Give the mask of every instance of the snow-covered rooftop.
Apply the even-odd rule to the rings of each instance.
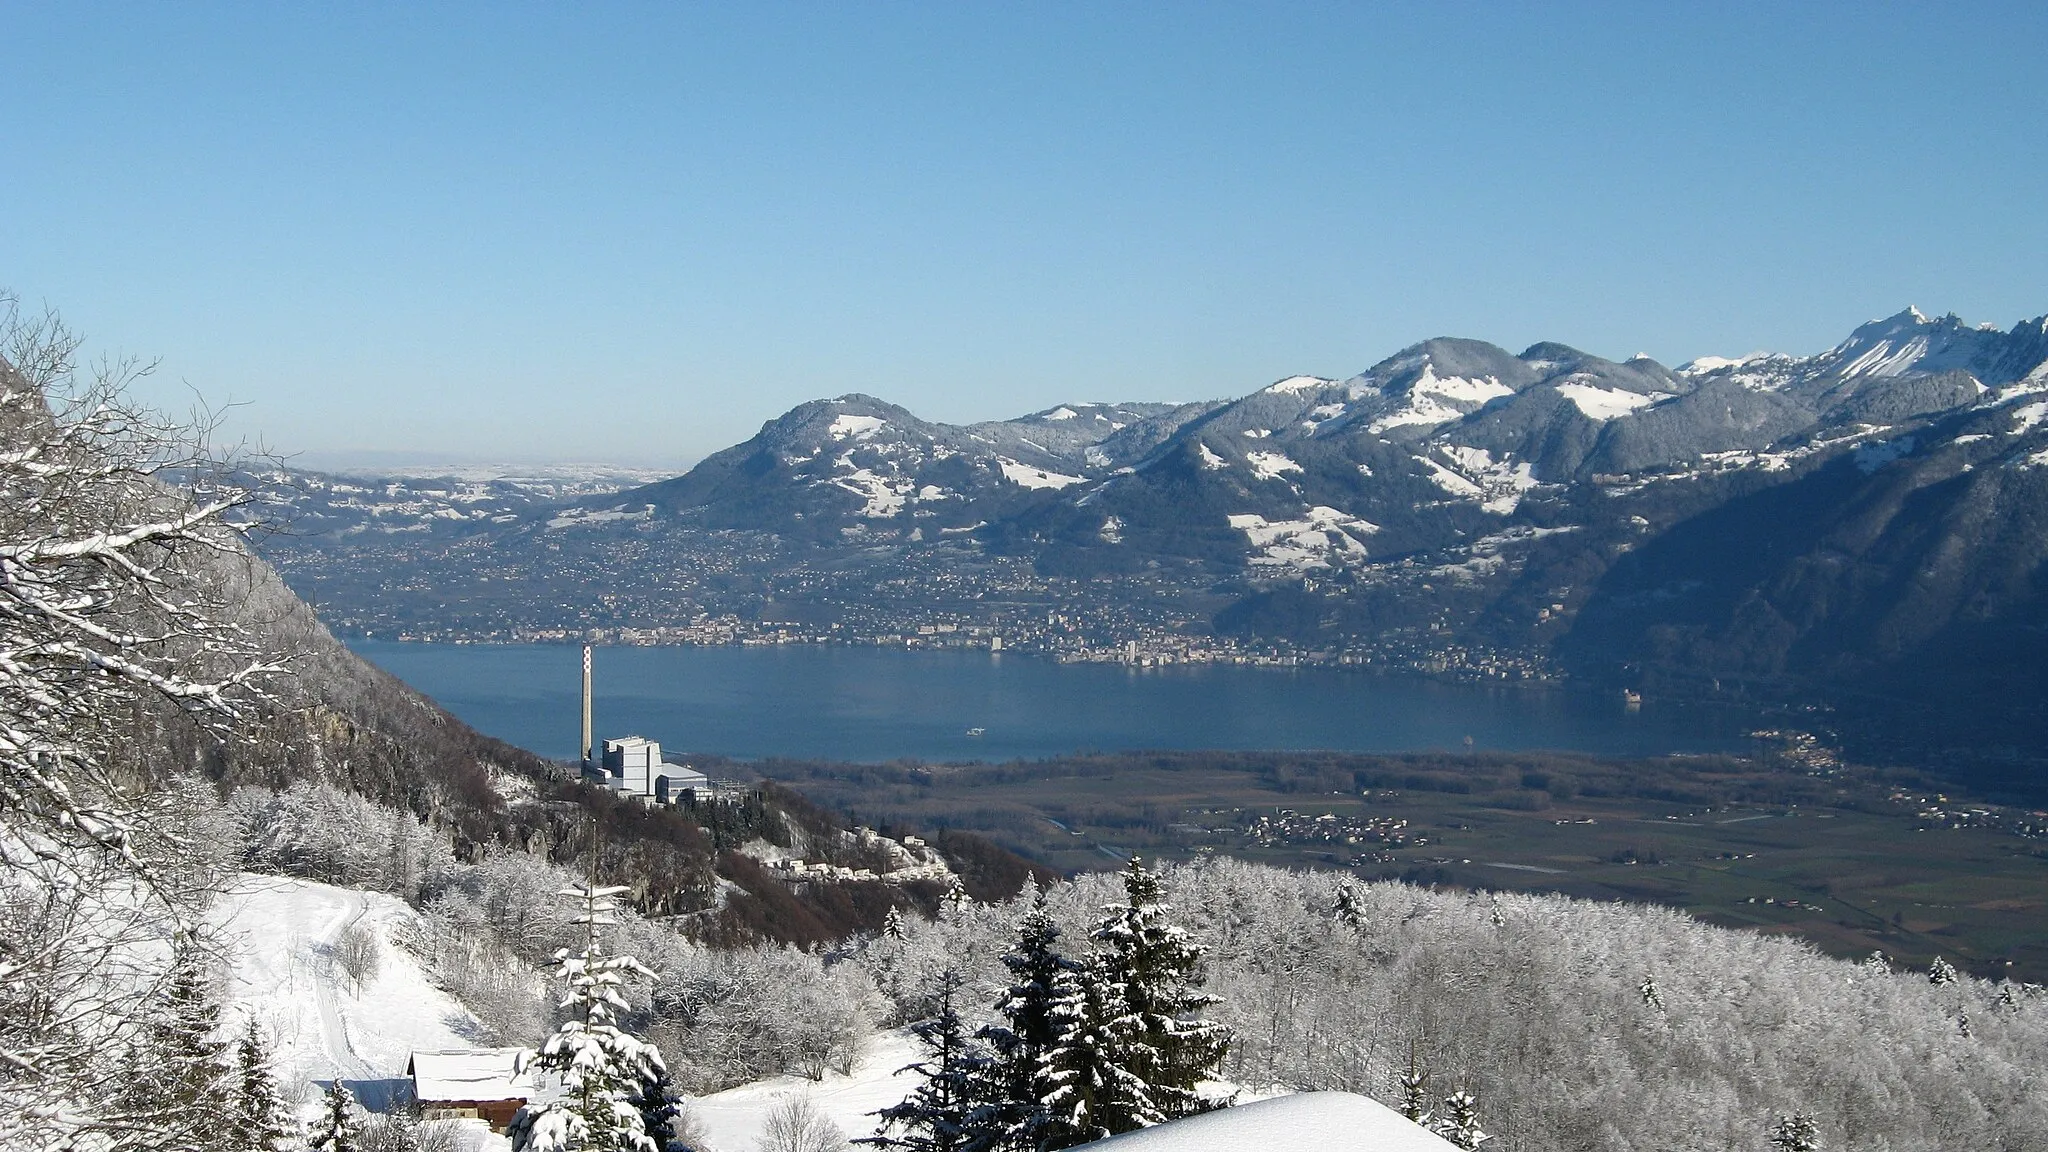
[[[1456,1147],[1368,1097],[1344,1092],[1313,1092],[1261,1100],[1084,1145],[1107,1152],[1244,1152],[1247,1148],[1266,1152],[1450,1152]]]
[[[530,1098],[532,1091],[528,1068],[534,1053],[529,1048],[511,1047],[414,1052],[406,1069],[414,1080],[417,1099],[422,1102],[493,1101]]]

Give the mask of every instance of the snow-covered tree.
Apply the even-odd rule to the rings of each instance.
[[[1082,965],[1058,952],[1059,926],[1051,915],[1043,889],[1034,894],[1031,907],[1018,922],[1015,943],[1002,959],[1012,981],[995,1007],[1002,1021],[985,1026],[979,1034],[993,1050],[987,1078],[1005,1148],[1034,1149],[1048,1117],[1044,1101],[1053,1087],[1045,1078],[1045,1059],[1061,1038],[1060,1023],[1055,1014],[1056,988],[1061,975],[1077,973]]]
[[[1936,986],[1945,986],[1957,983],[1959,975],[1954,966],[1944,958],[1937,955],[1930,965],[1928,972],[1929,983]]]
[[[911,1029],[923,1051],[920,1059],[903,1070],[915,1072],[922,1080],[905,1100],[876,1112],[882,1122],[876,1135],[854,1141],[858,1144],[918,1152],[991,1152],[1002,1135],[994,1104],[988,1097],[988,1056],[968,1033],[955,1006],[963,982],[958,972],[949,968],[941,974],[936,995],[939,1010],[934,1017],[914,1024]]]
[[[1229,1047],[1228,1030],[1202,1015],[1217,999],[1201,991],[1203,947],[1193,942],[1186,930],[1169,922],[1170,907],[1162,901],[1160,878],[1133,856],[1122,876],[1127,899],[1108,908],[1093,935],[1101,948],[1090,967],[1090,977],[1114,991],[1113,1001],[1127,1018],[1132,1041],[1130,1070],[1146,1084],[1149,1106],[1161,1120],[1182,1117],[1203,1110],[1197,1085],[1215,1074]]]
[[[357,1114],[357,1105],[352,1093],[338,1079],[333,1081],[323,1100],[322,1114],[316,1123],[308,1145],[311,1152],[360,1152],[361,1121]]]
[[[133,755],[138,717],[180,715],[203,731],[228,739],[251,690],[281,670],[235,620],[223,567],[250,561],[223,515],[247,499],[240,489],[201,479],[191,433],[126,401],[124,387],[147,369],[129,363],[105,365],[85,379],[74,371],[78,341],[53,317],[26,321],[10,296],[0,297],[0,831],[0,868],[65,867],[72,850],[112,852],[146,880],[152,869],[133,849],[147,807],[137,800],[167,767]],[[174,489],[160,478],[177,469],[198,482]]]
[[[787,1095],[769,1110],[754,1152],[841,1152],[848,1147],[844,1131],[822,1111],[806,1091]]]
[[[657,1152],[690,1152],[689,1145],[682,1137],[682,1108],[665,1064],[657,1062],[643,1068],[643,1076],[628,1101],[640,1115],[644,1132],[651,1140]]]
[[[1468,1093],[1462,1091],[1452,1093],[1441,1101],[1440,1107],[1429,1125],[1430,1129],[1455,1146],[1470,1152],[1494,1137],[1481,1130],[1477,1113],[1477,1100]]]
[[[0,293],[0,1146],[180,1149],[210,1147],[212,1114],[192,1100],[188,1066],[157,1067],[169,1005],[157,994],[178,976],[164,961],[187,953],[213,860],[184,835],[163,737],[171,732],[227,741],[277,666],[238,623],[237,599],[253,561],[222,516],[244,499],[239,489],[207,480],[200,437],[127,401],[123,388],[147,369],[126,361],[78,371],[78,340],[53,317],[23,318],[12,295]],[[183,489],[159,481],[174,469],[191,480]]]
[[[621,993],[628,980],[653,974],[631,956],[604,954],[602,931],[616,925],[617,897],[628,889],[584,884],[561,892],[581,905],[574,922],[586,930],[581,953],[557,952],[558,973],[569,989],[562,1004],[566,1017],[532,1064],[536,1072],[559,1076],[563,1090],[557,1099],[521,1108],[508,1131],[515,1152],[659,1152],[635,1103],[645,1085],[666,1074],[659,1052],[651,1045],[626,1034],[617,1025],[617,1015],[628,1007]]]
[[[1109,981],[1104,966],[1092,960],[1079,971],[1061,970],[1053,984],[1052,1013],[1057,1040],[1041,1059],[1040,1081],[1048,1087],[1041,1101],[1046,1112],[1039,1126],[1039,1148],[1061,1149],[1158,1123],[1164,1116],[1153,1103],[1148,1084],[1131,1067],[1138,1063],[1138,1028],[1124,1001],[1121,987]]]
[[[253,1152],[283,1152],[296,1146],[296,1126],[279,1094],[269,1064],[269,1055],[252,1016],[246,1022],[236,1050],[238,1090],[234,1103],[236,1139],[241,1148]]]
[[[1399,1075],[1398,1082],[1401,1092],[1399,1110],[1404,1117],[1417,1124],[1427,1126],[1433,1121],[1434,1115],[1428,1097],[1429,1074],[1415,1063],[1412,1052],[1409,1067]]]
[[[899,910],[893,906],[888,909],[881,927],[881,934],[884,938],[892,940],[901,940],[904,936],[903,922]]]
[[[1355,886],[1349,879],[1339,881],[1336,892],[1333,914],[1338,921],[1355,933],[1363,932],[1366,926],[1366,917]]]
[[[1780,1118],[1771,1125],[1768,1134],[1771,1145],[1780,1152],[1819,1152],[1823,1148],[1817,1123],[1813,1118],[1803,1115],[1788,1115]]]

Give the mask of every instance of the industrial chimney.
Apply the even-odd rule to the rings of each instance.
[[[590,772],[595,766],[593,738],[592,701],[592,647],[587,644],[583,647],[582,660],[581,704],[582,765],[585,772]]]

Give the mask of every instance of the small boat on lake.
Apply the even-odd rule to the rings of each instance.
[[[986,728],[977,726],[968,728],[965,734],[969,737],[981,737],[985,734]]]

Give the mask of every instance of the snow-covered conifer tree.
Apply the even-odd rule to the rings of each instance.
[[[1356,888],[1348,878],[1338,882],[1333,913],[1337,920],[1355,933],[1363,932],[1366,925],[1365,911]]]
[[[1402,1099],[1399,1110],[1404,1117],[1419,1125],[1429,1126],[1435,1118],[1428,1099],[1429,1074],[1417,1065],[1411,1052],[1410,1066],[1398,1076]]]
[[[1802,1115],[1790,1115],[1782,1117],[1772,1124],[1769,1130],[1769,1139],[1772,1146],[1780,1152],[1819,1152],[1823,1148],[1817,1123],[1810,1117]]]
[[[295,1124],[284,1105],[269,1067],[269,1057],[252,1017],[246,1021],[236,1052],[239,1080],[235,1114],[236,1136],[241,1148],[257,1152],[282,1152],[295,1146]]]
[[[917,1072],[924,1079],[907,1099],[876,1113],[883,1122],[877,1134],[854,1142],[873,1147],[903,1149],[913,1152],[991,1152],[1001,1135],[993,1103],[986,1098],[988,1060],[985,1052],[969,1037],[954,1005],[963,983],[958,971],[949,967],[940,974],[936,996],[938,1014],[911,1026],[924,1056],[904,1070]]]
[[[994,1101],[1005,1148],[1026,1149],[1038,1148],[1038,1134],[1048,1120],[1044,1101],[1053,1086],[1044,1080],[1044,1060],[1060,1039],[1060,1022],[1055,1016],[1055,988],[1061,975],[1077,972],[1081,965],[1057,952],[1060,929],[1051,914],[1042,889],[1018,924],[1015,944],[1002,958],[1013,980],[995,1007],[1003,1022],[984,1027],[978,1035],[992,1047],[992,1057],[987,1077],[989,1095]]]
[[[1445,1097],[1437,1114],[1429,1126],[1436,1133],[1455,1146],[1470,1152],[1493,1137],[1481,1130],[1478,1119],[1476,1099],[1468,1093],[1460,1091]]]
[[[892,940],[901,940],[904,936],[904,929],[903,922],[898,909],[892,906],[886,914],[881,929],[881,935],[885,938]]]
[[[1040,1060],[1040,1082],[1048,1087],[1042,1099],[1044,1114],[1039,1126],[1039,1149],[1061,1149],[1158,1123],[1164,1117],[1150,1099],[1149,1085],[1133,1071],[1138,1028],[1123,999],[1122,990],[1101,963],[1092,960],[1079,971],[1062,969],[1054,978],[1051,1014],[1058,1039]]]
[[[1928,977],[1930,984],[1937,986],[1951,985],[1957,983],[1959,974],[1952,964],[1939,955],[1932,962],[1928,971]]]
[[[235,1076],[227,1044],[215,1038],[219,1027],[219,1007],[213,995],[206,958],[198,948],[188,943],[175,952],[170,973],[144,1019],[139,1041],[123,1074],[124,1088],[118,1123],[160,1133],[166,1146],[178,1146],[188,1135],[217,1132],[219,1103],[237,1098]]]
[[[616,898],[628,889],[586,884],[562,891],[582,906],[571,922],[585,926],[585,943],[580,955],[560,949],[555,956],[568,993],[562,1004],[567,1016],[533,1063],[535,1071],[559,1076],[563,1091],[557,1099],[520,1109],[508,1131],[515,1152],[658,1152],[635,1103],[645,1084],[666,1072],[657,1049],[626,1034],[616,1026],[616,1014],[627,1006],[620,993],[628,979],[653,974],[631,956],[608,956],[603,953],[602,929],[615,924]]]
[[[1185,930],[1168,922],[1170,907],[1161,901],[1161,880],[1134,856],[1123,874],[1126,901],[1105,908],[1106,915],[1093,934],[1103,949],[1097,955],[1098,980],[1115,990],[1132,1031],[1131,1071],[1147,1085],[1150,1105],[1162,1120],[1182,1117],[1203,1110],[1197,1085],[1214,1074],[1228,1050],[1230,1036],[1223,1026],[1203,1018],[1202,1011],[1217,999],[1201,991],[1203,948],[1192,941]]]
[[[679,1137],[679,1120],[682,1110],[666,1065],[658,1061],[643,1069],[643,1077],[629,1101],[641,1116],[643,1130],[653,1143],[657,1152],[689,1152],[687,1143]]]
[[[323,1102],[323,1111],[309,1142],[310,1152],[359,1152],[360,1120],[356,1115],[357,1105],[351,1092],[337,1079],[332,1082]]]

